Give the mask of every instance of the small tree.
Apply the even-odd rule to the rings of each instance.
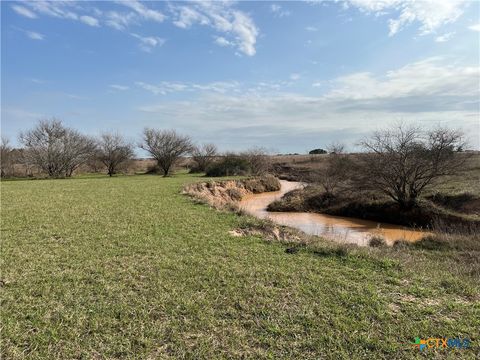
[[[52,119],[39,121],[36,127],[26,132],[20,134],[20,141],[25,145],[24,156],[24,161],[29,165],[33,165],[37,166],[51,177],[71,176],[74,170],[88,159],[93,153],[95,148],[95,144],[93,140],[75,130],[65,127],[60,120],[53,118]]]
[[[320,149],[314,149],[310,151],[309,152],[310,155],[325,154],[327,153],[327,151],[323,149],[319,148]]]
[[[131,160],[134,154],[133,144],[129,143],[118,133],[103,133],[97,143],[97,149],[96,155],[99,161],[103,163],[107,169],[107,172],[110,177],[117,173],[120,166]]]
[[[85,163],[92,157],[93,157],[96,151],[96,144],[94,139],[90,137],[86,136],[82,134],[76,130],[72,129],[67,129],[66,135],[64,141],[64,150],[66,165],[65,176],[71,177],[74,171],[81,165]]]
[[[340,188],[346,184],[349,178],[349,172],[352,166],[352,162],[344,152],[345,146],[339,143],[333,143],[328,147],[329,153],[327,156],[326,161],[325,168],[320,172],[316,178],[316,182],[320,184],[327,195],[332,195]]]
[[[218,152],[216,145],[209,143],[198,146],[194,146],[191,154],[193,160],[196,164],[194,170],[197,172],[205,172],[214,162]]]
[[[245,158],[248,163],[249,163],[252,174],[257,175],[262,175],[270,171],[271,165],[270,159],[268,155],[268,151],[264,148],[260,147],[254,147],[240,154],[241,157]]]
[[[12,163],[12,154],[13,150],[11,146],[8,138],[2,136],[0,142],[1,140],[0,147],[0,168],[1,176],[2,178],[8,176],[11,172],[13,164]]]
[[[181,156],[190,153],[193,147],[190,137],[181,135],[172,130],[158,130],[149,128],[145,128],[143,134],[143,140],[139,147],[150,153],[156,160],[158,165],[163,171],[165,177],[169,175],[172,168]]]
[[[368,153],[360,158],[360,169],[357,185],[368,189],[379,190],[394,200],[404,209],[409,209],[415,205],[419,195],[437,179],[443,176],[452,174],[463,167],[466,160],[466,156],[456,156],[456,149],[464,146],[463,136],[459,131],[443,128],[426,131],[416,127],[407,127],[400,125],[394,128],[376,132],[369,138],[364,140],[360,143]]]

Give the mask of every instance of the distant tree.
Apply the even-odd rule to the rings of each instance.
[[[96,143],[94,139],[90,137],[86,136],[82,134],[76,130],[72,129],[67,129],[64,148],[66,157],[65,156],[66,165],[65,176],[71,177],[74,171],[81,165],[87,162],[90,158],[94,156],[96,151]]]
[[[467,157],[463,154],[456,154],[456,149],[465,147],[462,133],[458,131],[440,127],[433,130],[425,131],[416,127],[407,127],[403,125],[399,125],[394,128],[376,132],[370,137],[360,143],[368,153],[360,157],[359,176],[357,180],[357,184],[368,189],[379,190],[394,200],[404,209],[409,209],[415,205],[420,194],[431,185],[437,179],[445,175],[450,175],[461,169],[464,165]]]
[[[95,145],[94,140],[84,135],[73,129],[65,127],[60,120],[54,118],[46,120],[40,120],[36,127],[28,131],[21,133],[19,138],[25,147],[23,154],[25,162],[29,165],[33,165],[37,166],[51,177],[71,176],[74,170],[79,166],[88,160],[95,150]]]
[[[1,177],[5,177],[9,175],[11,171],[12,163],[12,154],[13,150],[11,146],[10,147],[10,142],[8,138],[2,136],[1,138],[0,147],[0,167]]]
[[[156,160],[158,165],[163,171],[164,177],[168,176],[172,168],[181,156],[188,154],[192,151],[193,145],[190,137],[181,135],[172,130],[158,130],[149,128],[145,128],[143,134],[143,140],[139,145],[139,147],[150,153]]]
[[[352,167],[352,162],[348,155],[344,153],[345,145],[338,143],[333,143],[328,147],[329,153],[326,159],[325,168],[321,171],[318,174],[315,178],[316,182],[321,185],[327,195],[332,195],[340,188],[344,187],[349,182],[349,173]]]
[[[248,163],[250,167],[250,170],[253,175],[262,175],[269,172],[271,167],[271,163],[270,158],[268,155],[268,151],[264,148],[260,147],[252,147],[239,155],[244,158]]]
[[[97,142],[97,149],[96,156],[105,166],[107,170],[107,173],[110,177],[117,173],[119,167],[133,158],[134,152],[133,145],[125,140],[119,133],[103,133]]]
[[[322,154],[326,154],[327,152],[326,150],[319,148],[320,149],[316,149],[309,151],[310,156],[311,155]]]
[[[194,162],[195,162],[195,166],[193,170],[196,172],[204,172],[212,165],[215,160],[216,155],[217,157],[218,151],[216,145],[211,143],[207,143],[200,146],[194,146],[191,154]]]
[[[251,165],[245,156],[240,155],[235,153],[227,153],[222,155],[220,160],[216,162],[211,166],[207,170],[206,175],[210,177],[246,175],[252,174]]]

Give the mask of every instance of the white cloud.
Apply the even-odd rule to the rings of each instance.
[[[480,31],[480,23],[478,24],[474,24],[476,25],[469,26],[469,29],[475,31]]]
[[[308,133],[316,136],[320,133],[336,134],[340,137],[355,134],[359,134],[401,119],[418,125],[433,126],[439,123],[456,128],[461,127],[473,134],[478,134],[479,100],[478,81],[480,70],[477,66],[467,66],[440,58],[429,58],[380,74],[362,72],[345,75],[327,82],[311,84],[325,86],[326,92],[319,96],[309,96],[288,92],[284,84],[274,88],[268,84],[257,84],[252,87],[237,83],[218,92],[207,90],[196,93],[187,101],[168,101],[164,99],[160,103],[144,104],[137,109],[153,119],[160,115],[172,123],[164,125],[200,129],[198,136],[203,136],[201,132],[209,133],[228,142],[240,138],[239,143],[245,144],[261,135],[280,144],[297,136],[304,141]],[[168,93],[168,83],[155,85],[151,91]],[[195,86],[188,84],[184,91],[189,91]],[[204,88],[210,88],[212,84],[206,84]],[[478,139],[474,139],[475,144],[478,148]]]
[[[314,32],[318,31],[318,28],[313,26],[309,26],[305,27],[305,30],[312,32]]]
[[[294,73],[290,74],[290,79],[294,81],[299,80],[301,76],[301,75],[297,73]]]
[[[271,12],[277,17],[286,17],[290,15],[291,15],[290,11],[286,10],[283,9],[283,7],[277,4],[271,4],[270,9]]]
[[[110,86],[109,84],[109,87],[115,90],[124,91],[129,89],[129,86],[115,84],[111,84]]]
[[[90,26],[97,27],[99,26],[99,22],[98,19],[95,18],[90,16],[84,15],[82,16],[80,16],[79,20],[84,23]]]
[[[192,26],[193,24],[198,23],[202,25],[209,25],[210,21],[208,17],[202,14],[196,10],[190,7],[186,6],[180,6],[178,10],[177,20],[173,22],[176,26],[181,28],[186,29]]]
[[[132,9],[142,17],[147,20],[152,20],[158,22],[163,22],[166,17],[164,14],[159,11],[155,10],[149,8],[139,1],[135,0],[122,0],[117,2],[123,5]]]
[[[233,44],[229,41],[223,37],[216,37],[215,39],[215,43],[220,46],[226,47],[228,46],[232,46]]]
[[[64,1],[51,1],[38,0],[34,1],[24,2],[34,9],[38,13],[58,18],[74,20],[78,20],[78,15],[74,12],[69,9],[76,5],[72,2]]]
[[[255,47],[258,34],[258,30],[252,18],[247,14],[234,8],[234,2],[228,2],[202,1],[202,2],[187,3],[189,5],[180,5],[170,4],[170,10],[172,13],[174,25],[183,29],[187,29],[197,24],[211,27],[222,34],[221,37],[237,48],[239,52],[249,56],[255,55],[256,51]]]
[[[343,3],[345,8],[354,7],[367,14],[373,14],[376,16],[389,16],[389,35],[393,36],[407,26],[415,22],[419,24],[420,35],[424,35],[433,33],[441,27],[446,24],[455,22],[463,13],[465,7],[469,5],[468,1],[436,0],[423,0],[419,1],[403,0],[347,0]]]
[[[37,32],[31,31],[25,31],[25,33],[30,39],[35,40],[44,40],[45,36],[44,35]]]
[[[137,34],[133,33],[131,33],[131,35],[141,41],[139,45],[140,49],[146,52],[151,52],[151,50],[158,46],[162,46],[165,42],[165,39],[159,37],[153,36],[141,36]]]
[[[455,34],[455,32],[450,32],[436,37],[435,40],[437,42],[446,42],[450,40]]]
[[[37,15],[32,11],[27,8],[24,7],[19,5],[12,5],[11,8],[18,14],[25,17],[33,19],[37,18]]]
[[[176,82],[163,81],[158,84],[152,84],[139,81],[134,84],[156,95],[165,95],[170,93],[186,91],[192,92],[197,91],[218,93],[237,92],[240,86],[238,82],[234,81],[228,82],[229,81],[221,82],[214,82],[203,84]]]
[[[130,24],[134,22],[135,18],[135,14],[131,12],[129,13],[119,13],[115,11],[109,11],[106,15],[107,21],[106,19],[106,24],[111,27],[117,30],[123,30],[127,28]]]

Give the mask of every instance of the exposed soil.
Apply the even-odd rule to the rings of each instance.
[[[247,194],[256,194],[260,193],[280,190],[281,186],[279,180],[273,176],[267,175],[265,176],[239,180],[210,181],[206,182],[194,183],[185,186],[183,192],[218,209],[229,207],[236,204],[239,201]]]

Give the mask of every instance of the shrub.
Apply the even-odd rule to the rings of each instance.
[[[230,176],[242,176],[247,175],[251,173],[251,168],[249,162],[243,157],[233,154],[227,154],[218,162],[210,166],[206,171],[206,175],[211,177]]]
[[[386,242],[384,238],[380,236],[375,235],[371,237],[369,241],[369,246],[372,247],[381,247],[386,246]]]

